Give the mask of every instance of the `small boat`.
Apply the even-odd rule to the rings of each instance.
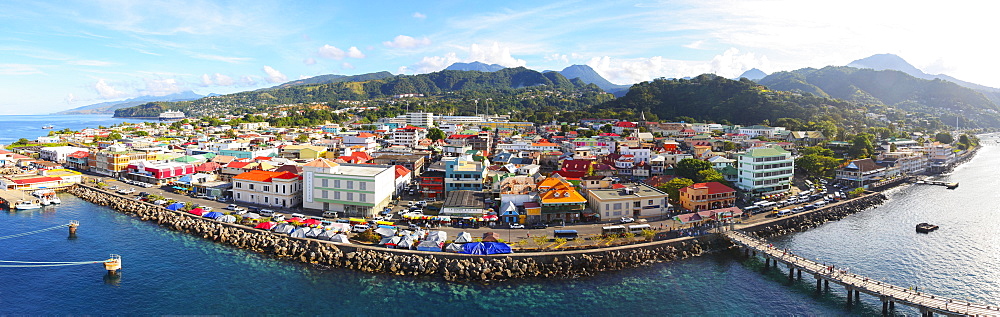
[[[36,200],[32,201],[28,200],[18,200],[13,206],[15,209],[22,210],[36,209],[41,208],[41,206],[40,201]]]
[[[931,224],[927,223],[921,223],[916,225],[916,231],[919,233],[928,233],[937,230],[939,227],[936,225]]]
[[[46,125],[41,128],[45,129],[53,129],[54,127],[53,125],[49,124],[50,125]]]
[[[59,199],[54,191],[50,189],[42,189],[40,190],[32,191],[31,195],[38,198],[43,206],[53,204],[60,204],[61,200]]]

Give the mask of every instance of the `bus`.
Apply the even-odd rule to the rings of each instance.
[[[568,240],[573,240],[577,238],[578,234],[577,230],[554,230],[554,238],[558,239],[559,238],[564,238]]]
[[[626,228],[624,226],[618,225],[614,225],[612,226],[608,226],[602,227],[602,235],[606,235],[605,236],[613,234],[620,235],[626,232]]]
[[[628,231],[636,235],[641,235],[644,229],[645,230],[652,230],[652,227],[648,224],[641,224],[637,225],[632,225],[628,226]]]

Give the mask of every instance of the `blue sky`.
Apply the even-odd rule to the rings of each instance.
[[[452,63],[476,61],[541,70],[559,70],[573,64],[588,64],[614,83],[628,84],[660,77],[679,77],[713,73],[732,78],[753,67],[769,72],[842,64],[878,53],[895,53],[928,73],[945,73],[971,82],[1000,87],[999,66],[991,62],[996,45],[982,31],[996,29],[995,4],[959,1],[954,3],[899,1],[501,1],[267,1],[151,0],[29,1],[7,0],[0,3],[0,114],[42,114],[105,101],[191,90],[201,94],[233,92],[273,86],[285,81],[325,74],[359,74],[386,70],[399,75],[438,71]]]

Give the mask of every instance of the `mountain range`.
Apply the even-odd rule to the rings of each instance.
[[[136,106],[151,102],[164,101],[168,102],[177,101],[186,101],[199,99],[207,96],[200,95],[191,91],[186,91],[162,96],[142,96],[124,100],[98,103],[66,110],[54,113],[62,115],[78,115],[101,114],[113,114],[118,109]]]
[[[465,63],[454,63],[446,68],[445,70],[471,71],[494,72],[506,68],[506,67],[496,64],[486,64],[481,62],[475,61],[477,62]]]
[[[1000,89],[977,84],[961,80],[945,74],[928,74],[918,69],[897,55],[891,54],[877,54],[869,57],[853,61],[846,66],[850,67],[863,68],[868,68],[876,70],[895,70],[903,72],[917,78],[932,80],[939,79],[955,83],[961,86],[972,89],[984,94],[988,98],[995,104],[1000,104]]]

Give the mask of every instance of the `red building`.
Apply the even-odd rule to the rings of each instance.
[[[419,176],[420,194],[425,198],[435,198],[444,199],[444,184],[445,172],[441,171],[426,171]]]
[[[686,209],[696,211],[722,208],[734,206],[736,199],[736,190],[717,182],[708,182],[706,183],[697,183],[679,190],[681,205]]]

